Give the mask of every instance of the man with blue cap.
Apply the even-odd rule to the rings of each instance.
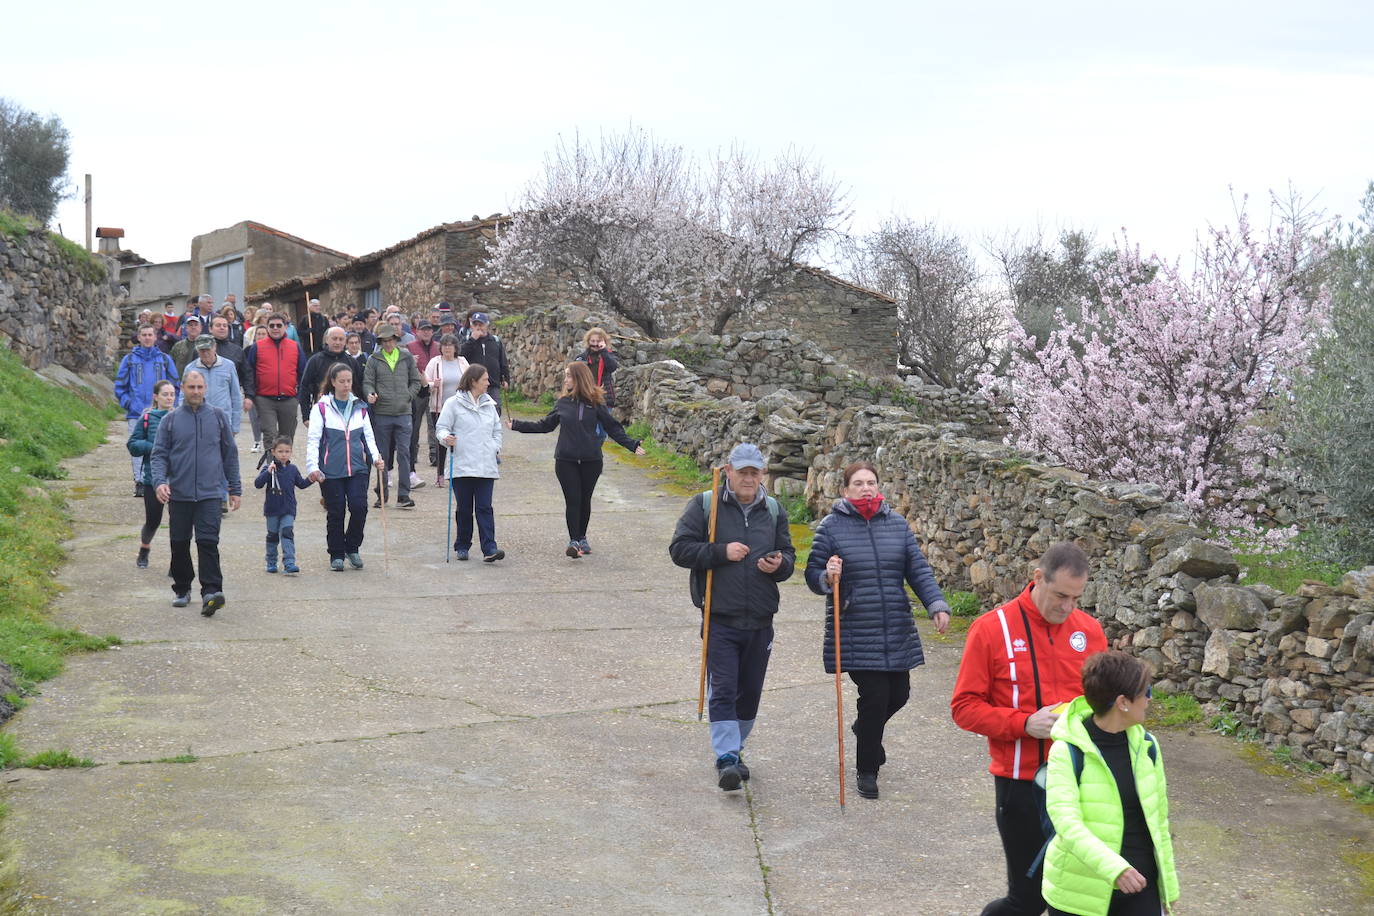
[[[722,790],[738,790],[751,773],[742,760],[742,750],[756,720],[773,639],[773,618],[779,607],[778,584],[793,575],[795,560],[786,511],[764,488],[766,461],[758,446],[744,442],[732,450],[724,470],[725,486],[693,497],[678,522],[668,551],[675,564],[689,569],[692,601],[700,608],[705,604],[707,571],[711,571],[711,611],[707,641],[707,684],[712,748],[716,758],[717,784]],[[716,515],[715,536],[710,537],[710,515],[713,501]]]

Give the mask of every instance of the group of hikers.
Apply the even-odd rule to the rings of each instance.
[[[501,392],[511,381],[504,348],[480,305],[458,318],[445,302],[425,318],[395,309],[324,316],[314,299],[296,323],[268,307],[259,310],[236,345],[225,326],[246,324],[229,301],[207,325],[209,297],[198,297],[185,314],[141,319],[135,348],[121,363],[116,390],[127,413],[136,493],[146,504],[137,565],[145,569],[165,505],[168,511],[173,606],[186,607],[196,574],[189,543],[196,540],[203,615],[210,617],[225,604],[218,549],[220,519],[242,500],[236,432],[243,412],[257,413],[252,452],[264,451],[254,485],[264,491],[266,572],[298,573],[296,492],[318,482],[326,512],[326,546],[331,570],[360,569],[370,482],[376,509],[390,500],[389,471],[396,471],[396,506],[414,507],[410,492],[425,485],[412,466],[425,427],[436,486],[447,482],[455,507],[455,558],[468,560],[474,537],[485,562],[502,560],[492,507],[504,432],[558,433],[554,471],[563,492],[570,559],[592,553],[587,530],[606,437],[640,455],[644,451],[613,416],[615,359],[606,331],[593,327],[565,369],[559,397],[545,418],[530,421],[502,418]],[[1101,625],[1075,605],[1086,588],[1090,563],[1080,547],[1065,541],[1044,552],[1023,591],[972,622],[950,705],[956,725],[987,737],[1009,891],[983,908],[984,916],[1039,913],[1124,916],[1169,911],[1179,896],[1170,837],[1165,777],[1158,742],[1143,727],[1153,676],[1146,662],[1108,649]],[[716,785],[737,792],[752,776],[742,754],[759,715],[782,583],[796,571],[786,509],[766,491],[767,458],[753,443],[732,448],[718,484],[689,500],[673,532],[668,554],[689,572],[689,595],[703,613],[703,678]],[[910,672],[925,660],[907,589],[909,585],[940,634],[950,625],[950,608],[908,523],[883,499],[876,465],[858,460],[844,469],[842,495],[817,527],[803,578],[836,611],[825,618],[822,655],[826,671],[847,673],[857,689],[855,784],[862,797],[877,800],[887,724],[910,698]],[[307,429],[303,471],[292,461],[297,409]],[[195,358],[178,367],[173,351],[189,339]]]

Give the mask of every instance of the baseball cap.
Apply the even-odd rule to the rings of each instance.
[[[475,323],[490,324],[490,316],[484,312],[475,312],[470,317],[470,322]]]
[[[433,325],[428,321],[423,320],[416,326],[416,330],[433,330]]]
[[[756,445],[748,443],[743,443],[736,446],[731,452],[728,459],[728,464],[735,469],[748,468],[756,468],[762,470],[766,468],[766,462],[762,453]]]
[[[194,346],[196,350],[207,350],[217,345],[213,336],[203,335],[195,339]]]

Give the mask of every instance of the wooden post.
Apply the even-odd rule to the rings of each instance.
[[[84,197],[85,209],[85,241],[87,252],[93,252],[92,189],[92,175],[88,172],[84,177],[85,193]]]

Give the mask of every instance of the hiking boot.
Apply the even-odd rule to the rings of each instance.
[[[469,549],[461,549],[455,548],[455,558],[459,561],[469,561]]]
[[[189,591],[188,593],[175,595],[172,604],[173,607],[182,608],[189,606],[190,596]]]
[[[876,773],[870,773],[856,772],[856,786],[857,790],[862,797],[870,799],[879,799],[879,791]]]
[[[340,557],[331,559],[330,567],[332,571],[343,571],[345,567],[345,563],[344,559]]]
[[[213,616],[217,610],[224,606],[226,603],[225,595],[221,592],[215,592],[204,596],[201,614],[206,618]]]
[[[746,782],[749,781],[751,774],[749,768],[742,759],[742,756],[737,755],[739,759],[736,765],[740,773],[741,779]]]
[[[267,563],[265,571],[269,574],[275,574],[279,571],[276,563]]]
[[[414,508],[416,504],[409,496],[398,499],[396,504],[398,508],[405,509]]]
[[[299,573],[300,569],[296,564],[292,563],[293,564],[286,564],[284,568],[284,573],[287,575],[294,575]]]
[[[149,565],[149,557],[150,549],[141,547],[138,552],[136,563],[136,567],[140,569],[146,569]]]
[[[364,567],[364,563],[359,553],[355,551],[347,554],[348,561],[354,569],[361,569]]]
[[[582,557],[582,551],[579,542],[575,540],[570,540],[565,550],[565,554],[569,557],[575,559]]]
[[[591,553],[591,549],[588,540],[584,537],[577,542],[583,554],[587,555]]]
[[[484,556],[483,561],[487,563],[492,563],[505,558],[505,554],[504,550],[498,549],[491,554]]]
[[[715,764],[718,772],[718,785],[720,789],[727,791],[733,791],[741,788],[743,777],[740,767],[740,757],[732,752],[719,756]]]
[[[143,498],[145,494],[145,488],[143,483],[136,483],[134,490],[134,498]]]
[[[378,498],[373,501],[372,508],[375,509],[382,509],[382,502],[380,498]]]

